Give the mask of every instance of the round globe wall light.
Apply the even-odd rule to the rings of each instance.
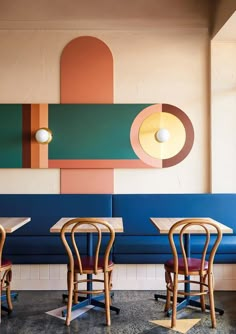
[[[52,131],[50,129],[46,128],[41,128],[37,130],[35,134],[35,138],[38,143],[43,144],[47,144],[51,142],[52,138]]]
[[[162,128],[160,129],[156,132],[155,137],[158,142],[163,143],[168,141],[170,137],[170,133],[166,128]]]
[[[137,157],[147,165],[158,168],[164,168],[173,166],[179,163],[187,157],[191,150],[194,142],[194,130],[190,119],[185,112],[173,105],[167,104],[155,104],[147,107],[140,111],[132,123],[130,130],[130,139],[131,145]]]

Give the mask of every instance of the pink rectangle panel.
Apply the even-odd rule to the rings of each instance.
[[[68,194],[109,194],[114,192],[114,169],[61,169],[61,193]]]
[[[87,168],[91,169],[94,168],[98,169],[99,168],[103,169],[124,168],[151,168],[151,167],[140,160],[124,159],[112,159],[114,160],[101,159],[91,160],[93,159],[85,160],[86,159],[80,160],[73,160],[65,159],[67,160],[62,160],[56,159],[58,160],[49,160],[48,164],[49,168],[62,168],[66,169],[71,168],[85,168],[83,169]]]

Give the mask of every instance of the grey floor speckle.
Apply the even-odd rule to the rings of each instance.
[[[175,334],[176,332],[150,323],[149,320],[168,319],[163,312],[164,305],[164,301],[155,301],[154,296],[155,291],[115,291],[115,296],[113,300],[114,305],[120,307],[121,311],[118,316],[115,312],[111,312],[111,327],[106,327],[104,310],[97,308],[92,309],[78,318],[72,321],[70,327],[66,327],[63,320],[56,318],[45,313],[53,309],[63,306],[62,299],[62,291],[19,291],[18,300],[14,301],[14,310],[12,314],[8,315],[3,310],[2,315],[2,322],[0,326],[0,334],[7,334],[71,334],[75,333],[86,334],[167,334]],[[217,315],[217,329],[211,329],[210,312],[203,313],[199,310],[195,308],[186,308],[178,313],[178,318],[200,318],[201,320],[192,329],[188,331],[188,334],[203,334],[207,333],[214,334],[236,334],[236,310],[235,306],[236,292],[227,291],[217,291],[215,294],[215,302],[217,306],[224,308],[225,312],[223,316]]]

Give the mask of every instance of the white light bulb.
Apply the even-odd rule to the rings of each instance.
[[[168,130],[164,128],[159,129],[156,133],[155,136],[158,142],[163,143],[168,141],[170,136],[170,134]]]
[[[38,130],[37,130],[35,134],[35,138],[38,143],[40,143],[44,144],[49,143],[52,139],[52,134],[50,130],[46,128],[42,128]]]

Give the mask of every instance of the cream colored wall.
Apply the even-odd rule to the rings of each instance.
[[[0,194],[48,194],[46,193],[56,194],[60,193],[60,171],[57,169],[53,169],[49,170],[45,169],[41,170],[33,169],[0,169]]]
[[[62,49],[71,39],[83,35],[90,35],[95,36],[105,41],[112,51],[114,59],[115,97],[115,103],[167,103],[175,105],[183,110],[190,118],[193,124],[195,132],[195,140],[193,148],[188,157],[178,165],[164,170],[115,170],[115,193],[143,193],[164,193],[205,192],[209,191],[208,176],[209,170],[208,121],[208,85],[206,73],[208,72],[208,37],[206,29],[187,29],[177,25],[170,28],[140,31],[104,31],[38,30],[0,30],[0,43],[2,51],[0,55],[0,69],[1,73],[0,88],[0,103],[20,103],[24,102],[33,103],[59,103],[59,60]],[[19,171],[19,183],[15,182],[10,191],[18,193],[24,178],[24,183],[28,183],[28,174]],[[41,188],[41,180],[47,172],[38,170],[38,176],[35,180],[33,192]],[[57,182],[56,188],[59,189],[59,180],[57,170],[54,178]],[[45,186],[45,192],[52,192],[55,190]],[[7,187],[2,188],[2,192],[9,191]],[[51,177],[53,171],[48,171]],[[3,176],[7,176],[6,169]],[[0,170],[0,179],[3,171]]]
[[[236,149],[235,151],[236,133],[235,129],[236,123],[236,69],[235,65],[236,53],[236,41],[213,41],[212,44],[212,114],[212,141],[215,145],[212,145],[212,192],[236,192],[236,177],[235,173],[236,169]]]
[[[195,140],[193,148],[188,157],[178,165],[163,170],[153,169],[137,170],[115,169],[115,193],[173,193],[208,192],[210,179],[209,113],[208,66],[209,57],[208,52],[209,47],[207,27],[207,1],[203,0],[157,0],[143,0],[133,1],[101,0],[97,8],[94,0],[83,1],[79,0],[58,0],[34,2],[30,0],[17,0],[13,2],[2,0],[0,15],[0,103],[59,103],[59,62],[61,51],[70,40],[81,35],[90,35],[102,39],[111,49],[114,57],[115,103],[171,103],[182,109],[191,119],[195,132]],[[58,193],[60,188],[59,170],[14,170],[0,169],[0,193]],[[65,289],[65,267],[60,265],[14,265],[14,289]],[[146,289],[148,281],[151,289],[163,288],[163,266],[121,265],[115,270],[115,289]]]

